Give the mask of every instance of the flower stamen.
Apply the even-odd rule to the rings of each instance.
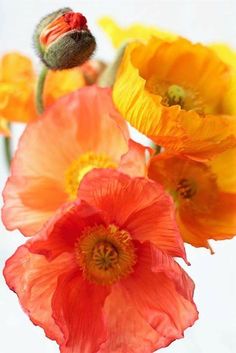
[[[113,169],[117,167],[116,163],[108,156],[102,154],[98,154],[91,152],[87,152],[79,157],[78,159],[73,162],[66,172],[66,178],[65,187],[66,191],[69,195],[71,200],[75,199],[77,195],[78,186],[85,175],[93,169],[96,168],[113,168]]]
[[[180,180],[177,186],[176,190],[179,196],[184,199],[190,199],[195,195],[197,190],[196,191],[196,186],[194,183],[187,179],[184,178]]]
[[[89,280],[98,284],[107,285],[113,284],[133,271],[133,267],[136,261],[136,256],[133,242],[130,235],[127,231],[121,230],[116,225],[110,225],[107,227],[101,225],[97,226],[91,227],[86,227],[82,235],[75,244],[75,254],[77,262],[81,268],[85,277]]]

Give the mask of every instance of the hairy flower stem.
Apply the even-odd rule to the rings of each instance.
[[[11,144],[11,137],[9,136],[5,136],[4,138],[4,142],[5,156],[8,168],[10,168],[10,165],[12,157]],[[10,129],[10,123],[9,125],[9,131]]]
[[[42,114],[44,110],[43,98],[43,94],[46,77],[47,77],[48,69],[46,66],[43,66],[41,71],[39,75],[36,90],[36,104],[37,112],[40,114]]]

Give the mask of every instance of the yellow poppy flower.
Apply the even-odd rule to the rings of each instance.
[[[225,94],[230,88],[232,77],[232,69],[217,56],[214,51],[200,44],[193,44],[184,38],[179,38],[171,42],[152,37],[147,44],[135,42],[128,45],[119,68],[113,88],[113,98],[118,109],[127,120],[137,129],[158,144],[175,153],[180,153],[198,159],[206,158],[236,145],[236,118],[231,113],[224,100]]]
[[[225,109],[227,109],[230,114],[232,114],[236,115],[236,98],[235,100],[236,94],[236,51],[231,49],[228,45],[224,44],[214,44],[210,46],[220,58],[221,60],[231,67],[232,71],[232,75],[231,84],[229,90],[226,92],[224,101]]]
[[[117,48],[121,46],[125,42],[129,40],[134,40],[138,39],[141,40],[146,41],[152,36],[156,36],[161,39],[170,40],[177,38],[177,35],[167,32],[152,26],[146,26],[138,24],[133,24],[125,28],[120,27],[112,18],[108,17],[103,17],[97,22],[103,30],[110,38],[114,47]]]

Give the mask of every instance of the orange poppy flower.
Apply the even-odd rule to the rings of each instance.
[[[137,40],[137,39],[141,40],[146,41],[150,39],[150,37],[155,36],[164,40],[173,40],[177,38],[177,35],[157,28],[152,26],[146,26],[139,24],[133,24],[125,28],[119,26],[112,18],[106,16],[99,19],[98,23],[104,31],[110,38],[114,47],[118,48],[125,42],[132,40]]]
[[[236,117],[231,115],[230,108],[225,105],[224,98],[226,93],[230,88],[232,77],[232,68],[226,64],[210,49],[199,44],[194,44],[182,38],[172,41],[166,41],[153,37],[146,45],[138,42],[129,44],[126,50],[114,83],[113,96],[117,108],[128,121],[137,129],[152,139],[156,143],[163,146],[171,152],[179,153],[196,158],[205,159],[236,145]]]
[[[64,208],[42,229],[38,235],[19,248],[13,256],[7,261],[4,273],[7,284],[18,296],[21,304],[33,323],[42,327],[49,338],[56,340],[62,353],[84,352],[89,353],[99,352],[104,353],[118,352],[141,353],[150,353],[169,344],[176,339],[183,337],[184,330],[192,325],[198,317],[197,309],[193,301],[194,283],[174,260],[175,256],[185,258],[184,247],[173,217],[173,203],[161,186],[145,178],[133,178],[112,169],[96,169],[86,175],[80,185],[78,199]]]
[[[26,123],[33,120],[37,117],[35,102],[35,91],[37,76],[34,70],[31,60],[25,56],[17,53],[11,53],[4,55],[0,62],[0,133],[4,129],[5,132],[5,121],[22,122]],[[83,69],[79,67],[67,70],[55,71],[49,71],[46,79],[43,97],[45,107],[48,107],[61,97],[86,85],[86,76],[88,69],[92,79],[96,80],[98,72],[103,69],[100,65],[95,66],[92,62],[88,62]],[[91,67],[94,67],[93,72],[93,76],[91,76]],[[93,83],[90,79],[90,84]]]
[[[173,197],[175,201],[176,207],[177,222],[182,236],[185,242],[192,244],[193,246],[210,248],[208,239],[220,240],[232,238],[236,233],[236,149],[232,149],[214,157],[209,163],[202,163],[188,159],[169,155],[167,153],[161,154],[153,158],[150,163],[149,172],[150,178],[163,184]]]
[[[34,89],[36,77],[32,64],[29,58],[17,53],[10,53],[5,55],[4,55],[0,61],[0,116],[8,121],[27,122],[32,120],[36,117],[36,113],[34,101]]]
[[[115,109],[112,102],[111,91],[93,86],[84,88],[64,97],[47,110],[40,120],[28,125],[20,140],[17,152],[12,162],[11,175],[3,192],[5,203],[3,210],[3,220],[6,226],[10,230],[18,228],[24,235],[31,235],[38,231],[54,212],[65,203],[76,198],[78,185],[86,173],[95,168],[118,168],[131,175],[145,175],[146,171],[145,158],[145,152],[146,148],[130,140],[126,124],[124,120]]]

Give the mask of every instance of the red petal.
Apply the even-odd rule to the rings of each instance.
[[[138,312],[126,292],[118,284],[112,288],[112,292],[107,298],[104,307],[104,316],[108,332],[108,337],[105,343],[101,347],[98,353],[122,353],[126,352],[131,353],[149,353],[155,351],[156,345],[160,338],[160,336]]]
[[[74,273],[63,275],[59,278],[58,284],[53,299],[52,306],[54,319],[63,332],[65,339],[65,343],[61,347],[61,353],[76,353],[80,352],[87,353],[93,353],[97,352],[102,342],[104,342],[106,338],[106,330],[104,324],[102,309],[105,299],[109,292],[108,288],[104,286],[99,286],[88,282],[78,275],[78,271],[74,271]]]
[[[99,224],[104,224],[101,213],[100,213],[94,208],[87,204],[85,201],[75,203],[71,203],[64,206],[50,221],[34,239],[30,244],[30,251],[36,253],[46,256],[48,260],[51,260],[58,256],[64,252],[73,252],[74,250],[76,240],[80,237],[84,229],[84,228],[93,226]]]
[[[21,246],[11,258],[6,263],[4,271],[4,275],[9,288],[17,294],[20,302],[24,310],[28,315],[33,323],[42,327],[49,338],[56,340],[59,344],[64,339],[61,331],[55,322],[52,316],[51,302],[52,296],[56,288],[58,276],[65,271],[69,271],[74,264],[70,254],[65,253],[52,262],[48,263],[44,256],[34,254],[30,253],[26,246]]]
[[[192,281],[184,271],[180,267],[177,263],[150,244],[147,244],[138,246],[138,261],[133,274],[120,283],[126,289],[131,301],[139,313],[161,336],[156,344],[156,349],[166,346],[176,339],[183,337],[183,331],[192,325],[198,317],[198,313],[195,305],[193,301],[193,295],[194,285]]]
[[[102,210],[107,216],[107,222],[110,224],[114,223],[122,229],[128,230],[133,237],[141,242],[150,241],[154,243],[157,247],[173,256],[179,256],[185,258],[185,252],[182,240],[177,228],[174,217],[174,208],[172,200],[164,191],[161,185],[144,178],[131,178],[114,170],[97,169],[87,174],[81,183],[78,194],[80,198],[85,200],[90,204]]]

